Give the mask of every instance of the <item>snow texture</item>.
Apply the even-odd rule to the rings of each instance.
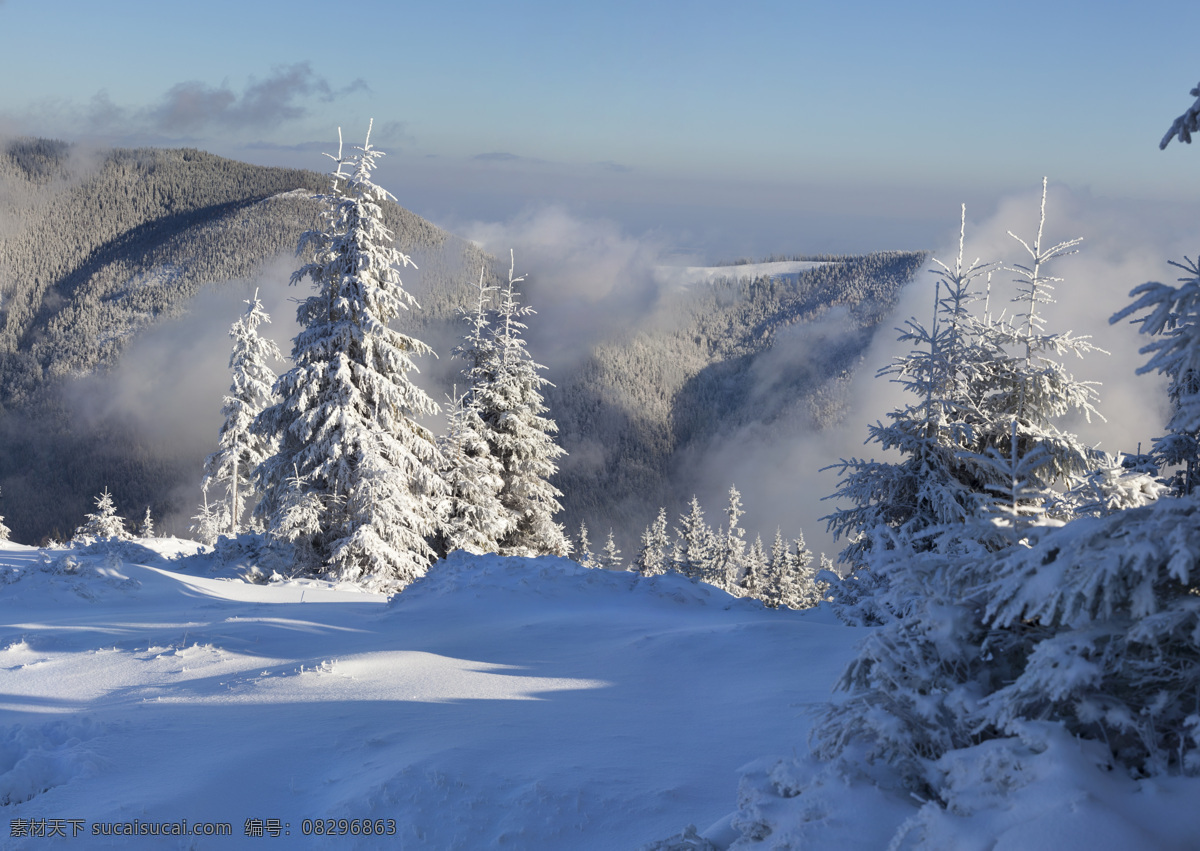
[[[395,597],[321,580],[251,580],[250,564],[176,539],[153,539],[47,550],[0,544],[0,803],[8,821],[77,817],[85,822],[229,822],[234,834],[224,839],[160,838],[154,848],[259,847],[268,839],[244,836],[246,819],[280,819],[290,830],[287,848],[380,848],[378,838],[301,836],[304,818],[395,819],[396,833],[387,845],[409,849],[630,849],[657,844],[659,848],[1018,849],[1186,849],[1200,832],[1196,778],[1165,777],[1138,781],[1108,769],[1103,749],[1077,741],[1056,727],[950,754],[938,763],[955,795],[947,810],[806,757],[807,710],[828,698],[829,685],[868,630],[843,626],[823,607],[802,612],[769,609],[680,576],[589,570],[556,556],[532,559],[454,554]],[[4,834],[4,848],[151,847],[143,837],[19,838]]]

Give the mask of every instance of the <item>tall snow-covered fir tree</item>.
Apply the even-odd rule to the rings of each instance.
[[[1043,179],[1038,229],[1032,244],[1010,232],[1028,254],[1028,262],[1008,267],[1015,275],[1019,290],[1011,302],[1016,305],[1014,321],[997,335],[1008,356],[993,358],[984,387],[987,392],[982,408],[985,414],[976,427],[976,460],[997,472],[1001,486],[988,488],[1001,497],[992,504],[1013,516],[1043,508],[1052,511],[1060,493],[1103,461],[1100,454],[1077,436],[1060,428],[1057,423],[1069,415],[1081,415],[1088,420],[1098,415],[1096,383],[1074,379],[1061,360],[1068,355],[1079,357],[1095,352],[1107,354],[1090,343],[1090,338],[1069,332],[1047,333],[1043,305],[1054,303],[1053,290],[1062,279],[1046,273],[1047,264],[1074,253],[1081,239],[1066,240],[1047,247],[1043,244],[1046,216],[1047,180]],[[1013,491],[1013,470],[1021,469],[1021,497]]]
[[[470,391],[481,421],[481,433],[501,467],[502,487],[498,495],[513,525],[500,542],[500,554],[513,556],[568,555],[572,547],[561,525],[552,520],[561,509],[561,492],[549,482],[564,451],[552,439],[558,428],[543,403],[542,388],[551,383],[538,372],[545,368],[531,359],[521,333],[527,328],[521,320],[534,312],[529,306],[520,304],[520,294],[516,285],[525,279],[515,275],[515,263],[513,259],[506,286],[501,290],[491,340],[485,342],[479,319],[462,350],[471,383]]]
[[[1067,412],[1094,414],[1095,387],[1070,376],[1057,358],[1093,350],[1085,337],[1046,333],[1041,311],[1055,282],[1044,267],[1051,261],[1074,251],[1075,239],[1044,247],[1046,186],[1044,182],[1038,232],[1032,244],[1016,237],[1031,259],[1017,267],[1017,312],[1012,321],[960,312],[958,292],[964,282],[960,236],[960,263],[941,274],[952,300],[939,299],[933,330],[910,335],[928,349],[925,368],[901,368],[906,387],[921,400],[893,421],[914,426],[900,430],[874,429],[905,456],[899,465],[852,465],[839,495],[857,500],[857,507],[831,520],[835,530],[867,536],[867,543],[851,550],[877,579],[872,602],[885,626],[867,637],[836,687],[848,696],[817,719],[812,734],[818,754],[836,756],[853,743],[867,758],[888,760],[914,790],[936,796],[938,781],[931,763],[947,752],[1003,734],[981,709],[981,698],[1017,677],[1039,632],[1030,628],[995,630],[985,619],[989,583],[996,579],[998,554],[1034,537],[1040,524],[1064,522],[1047,517],[1073,479],[1088,473],[1097,455],[1076,437],[1058,428],[1055,421]],[[906,482],[903,489],[883,489],[870,475]]]
[[[205,512],[211,513],[211,522],[205,525],[204,535],[227,534],[236,535],[241,529],[247,507],[252,510],[256,502],[257,494],[253,482],[254,472],[260,464],[275,452],[274,440],[253,430],[254,421],[260,413],[276,401],[272,391],[277,377],[269,363],[284,360],[275,342],[258,335],[258,326],[271,321],[256,292],[247,302],[248,309],[231,327],[229,334],[233,341],[229,364],[232,375],[232,383],[222,410],[224,421],[219,433],[218,450],[205,458],[203,486],[206,495]],[[214,484],[225,492],[220,499],[208,501],[207,496]]]
[[[735,594],[740,585],[745,568],[746,550],[745,529],[738,525],[744,514],[742,507],[740,493],[732,484],[728,493],[728,501],[725,513],[729,524],[719,536],[714,559],[705,581]]]
[[[868,551],[880,547],[918,552],[957,546],[946,533],[969,549],[980,543],[987,550],[1002,549],[1016,540],[992,524],[991,518],[1004,514],[1019,527],[1054,507],[1066,506],[1060,494],[1100,462],[1100,455],[1055,423],[1068,414],[1096,415],[1094,385],[1069,375],[1060,357],[1098,351],[1086,338],[1067,333],[1047,334],[1042,311],[1059,279],[1045,273],[1049,262],[1072,253],[1080,239],[1044,246],[1046,184],[1044,180],[1037,234],[1031,244],[1013,235],[1029,255],[1029,263],[1010,267],[1017,277],[1016,314],[1011,321],[971,312],[978,296],[971,287],[989,265],[964,262],[965,209],[960,230],[958,258],[953,268],[939,262],[932,322],[928,328],[911,319],[899,339],[913,343],[912,351],[881,370],[910,391],[913,401],[888,415],[892,423],[869,426],[870,441],[901,454],[900,461],[844,460],[834,466],[843,476],[833,497],[850,503],[826,517],[831,531],[850,542],[840,557],[852,570],[840,593],[877,600],[883,562],[903,566],[905,559],[888,557],[868,566]],[[889,617],[870,603],[857,606],[851,615],[862,620]]]
[[[574,549],[576,562],[587,568],[596,568],[600,567],[600,563],[591,549],[591,544],[586,523],[581,522]]]
[[[481,269],[473,309],[460,311],[469,325],[468,333],[451,354],[465,363],[462,372],[467,381],[467,391],[452,401],[449,435],[442,443],[449,495],[444,512],[441,550],[447,552],[460,548],[476,553],[499,552],[502,540],[515,528],[515,519],[503,505],[500,496],[505,484],[502,461],[493,453],[490,428],[482,415],[481,405],[488,397],[487,389],[496,374],[497,350],[489,315],[490,303],[497,288],[485,282],[485,269]]]
[[[301,303],[297,315],[302,329],[293,341],[292,368],[278,378],[275,390],[281,400],[258,416],[256,431],[279,440],[279,451],[258,468],[263,497],[258,514],[273,532],[281,532],[319,563],[311,565],[336,578],[364,581],[375,587],[398,590],[422,575],[435,555],[429,541],[438,529],[438,509],[447,489],[437,470],[439,454],[432,434],[415,418],[438,413],[438,406],[411,379],[415,357],[433,353],[426,344],[388,325],[418,303],[403,287],[397,269],[413,262],[393,245],[393,234],[384,226],[381,204],[391,196],[370,179],[380,153],[371,146],[369,129],[365,144],[344,158],[340,146],[323,217],[323,228],[302,235],[297,253],[311,252],[311,261],[293,274],[292,284],[310,278],[316,291]]]
[[[761,599],[764,583],[767,577],[768,569],[768,559],[760,536],[756,536],[755,540],[745,555],[745,572],[738,580],[736,585],[731,587],[730,591],[740,596],[746,596]]]
[[[1173,773],[1200,775],[1200,533],[1200,493],[1196,487],[1200,430],[1200,265],[1185,257],[1178,287],[1150,281],[1131,291],[1132,303],[1109,319],[1114,323],[1138,314],[1139,331],[1152,339],[1140,350],[1150,358],[1137,372],[1166,374],[1171,415],[1166,436],[1156,439],[1150,456],[1170,473],[1166,481],[1178,499],[1148,500],[1145,492],[1133,496],[1150,504],[1078,518],[1064,527],[1038,529],[1026,545],[1007,552],[987,589],[986,618],[994,630],[1036,630],[1039,637],[1022,669],[986,700],[986,721],[1009,732],[1029,731],[1028,719],[1063,723],[1072,734],[1105,742],[1116,759],[1135,775]],[[1160,145],[1163,149],[1175,136],[1188,143],[1200,120],[1199,100],[1173,123]],[[1200,86],[1190,93],[1200,99]]]
[[[847,503],[825,518],[830,531],[849,542],[839,558],[850,570],[850,582],[867,594],[884,580],[867,567],[872,547],[910,546],[919,551],[934,546],[926,531],[948,523],[960,523],[977,511],[989,481],[968,458],[976,448],[974,425],[985,417],[978,400],[985,397],[990,365],[1000,348],[988,326],[974,320],[968,308],[976,298],[972,284],[988,270],[989,264],[964,262],[965,206],[962,212],[958,257],[953,268],[936,261],[931,324],[927,327],[914,319],[908,320],[898,340],[912,344],[910,352],[882,368],[878,374],[902,385],[913,400],[887,415],[891,422],[869,425],[869,442],[901,455],[898,461],[880,461],[852,458],[831,466],[841,474],[838,490],[830,497]],[[877,534],[882,527],[892,531],[887,535]]]
[[[155,529],[150,507],[147,506],[141,522],[136,533],[138,538],[147,539],[155,537]]]

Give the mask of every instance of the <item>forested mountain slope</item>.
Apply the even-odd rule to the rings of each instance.
[[[69,536],[102,488],[109,487],[123,513],[139,516],[148,504],[156,517],[175,517],[173,531],[182,534],[199,498],[201,452],[177,450],[127,428],[119,418],[81,419],[64,400],[64,391],[79,377],[114,367],[138,333],[183,312],[203,289],[256,277],[268,261],[293,252],[300,233],[318,223],[313,193],[327,190],[329,177],[313,172],[252,166],[193,150],[139,149],[86,154],[57,142],[21,139],[0,151],[0,508],[16,540],[35,543],[48,535]],[[563,522],[573,533],[582,519],[602,532],[613,526],[627,555],[660,504],[676,515],[700,484],[699,466],[710,446],[760,428],[795,434],[837,421],[841,388],[897,295],[925,259],[923,254],[895,252],[840,259],[785,277],[722,279],[686,287],[663,286],[646,315],[596,345],[586,357],[550,371],[547,400],[568,453],[556,482],[565,493]],[[422,309],[402,318],[409,329],[438,349],[440,359],[423,367],[436,400],[449,390],[459,367],[446,346],[465,329],[455,309],[468,304],[482,263],[495,275],[486,253],[394,204],[386,216],[401,249],[417,258],[420,272],[405,271],[404,282],[418,293]],[[275,337],[286,354],[291,342],[280,332]],[[239,314],[232,295],[228,323]]]
[[[195,150],[140,149],[87,153],[50,140],[16,140],[0,150],[0,404],[5,412],[0,424],[0,507],[18,540],[35,542],[48,534],[69,535],[101,487],[108,486],[125,510],[139,512],[149,504],[157,515],[185,509],[172,494],[183,481],[198,480],[198,460],[148,446],[118,422],[79,424],[61,400],[66,380],[113,366],[136,334],[160,320],[181,314],[202,288],[254,276],[265,261],[294,251],[300,233],[317,225],[319,208],[312,195],[328,189],[328,177],[314,172],[247,165]],[[386,220],[406,250],[420,258],[425,286],[436,289],[466,266],[477,269],[487,255],[394,204],[389,206]]]
[[[578,369],[546,394],[568,454],[557,480],[569,520],[585,519],[591,529],[624,531],[626,552],[633,553],[637,536],[661,504],[676,518],[692,494],[704,490],[703,456],[722,442],[755,439],[769,433],[777,437],[799,436],[837,423],[848,380],[882,320],[889,315],[901,286],[910,280],[926,259],[921,252],[882,252],[866,256],[839,258],[798,274],[775,278],[726,278],[664,293],[652,316],[620,338],[599,345]],[[753,488],[753,482],[738,480],[738,487]],[[722,506],[710,501],[708,509],[716,513]]]

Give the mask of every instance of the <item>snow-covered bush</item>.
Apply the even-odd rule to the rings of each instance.
[[[1168,376],[1168,394],[1172,411],[1167,435],[1155,439],[1151,457],[1159,466],[1174,470],[1167,482],[1176,494],[1191,494],[1195,488],[1200,471],[1200,265],[1186,257],[1184,263],[1170,262],[1186,273],[1177,287],[1153,281],[1145,283],[1131,291],[1132,303],[1111,317],[1110,322],[1115,323],[1138,313],[1145,314],[1131,321],[1140,325],[1139,332],[1154,337],[1140,351],[1151,356],[1137,373],[1156,372]]]
[[[111,495],[106,488],[99,496],[95,497],[96,511],[85,515],[85,523],[75,530],[73,540],[84,542],[96,539],[127,539],[128,535],[124,519],[118,515]]]
[[[1107,742],[1116,757],[1135,770],[1150,773],[1177,770],[1200,773],[1200,499],[1169,499],[1099,518],[1080,518],[1062,528],[1045,530],[1033,537],[1026,548],[1014,549],[1000,561],[998,578],[986,588],[988,622],[993,629],[1048,632],[1033,648],[1023,672],[985,700],[985,717],[1002,728],[1013,728],[1026,719],[1061,719],[1074,734]]]

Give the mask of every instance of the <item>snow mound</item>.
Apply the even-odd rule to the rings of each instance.
[[[0,575],[0,596],[14,600],[21,599],[55,600],[61,602],[80,600],[94,602],[113,596],[123,596],[137,591],[142,584],[130,575],[127,564],[134,563],[167,564],[158,553],[133,543],[113,541],[75,547],[65,550],[39,550],[35,558],[27,558],[20,566],[6,565]]]
[[[754,600],[737,598],[718,588],[674,574],[645,578],[634,572],[588,568],[568,559],[554,556],[534,558],[503,557],[494,555],[478,556],[459,551],[432,565],[427,574],[391,600],[394,606],[414,606],[429,598],[481,599],[499,594],[530,599],[551,600],[560,605],[572,602],[590,609],[613,603],[627,605],[631,598],[666,600],[680,605],[763,610],[762,604]]]
[[[280,819],[289,829],[288,848],[381,848],[379,837],[302,835],[304,819],[392,820],[395,831],[386,845],[413,849],[564,848],[580,851],[632,848],[690,822],[707,824],[728,810],[738,768],[759,754],[804,746],[804,707],[826,698],[834,673],[848,661],[855,632],[813,613],[771,610],[679,576],[651,577],[586,568],[560,558],[521,559],[455,554],[394,598],[303,577],[271,579],[248,542],[207,551],[165,540],[45,550],[0,544],[0,741],[0,783],[9,819],[79,818],[86,822],[228,822],[234,833],[220,847],[261,847],[262,840],[242,833],[247,818]],[[47,840],[12,838],[13,849],[44,847]],[[254,566],[267,576],[263,583],[242,578]]]
[[[95,725],[86,717],[81,719],[63,720],[35,726],[18,725],[0,729],[0,807],[28,802],[54,788],[96,773],[100,767],[99,759],[84,744],[96,735]]]

